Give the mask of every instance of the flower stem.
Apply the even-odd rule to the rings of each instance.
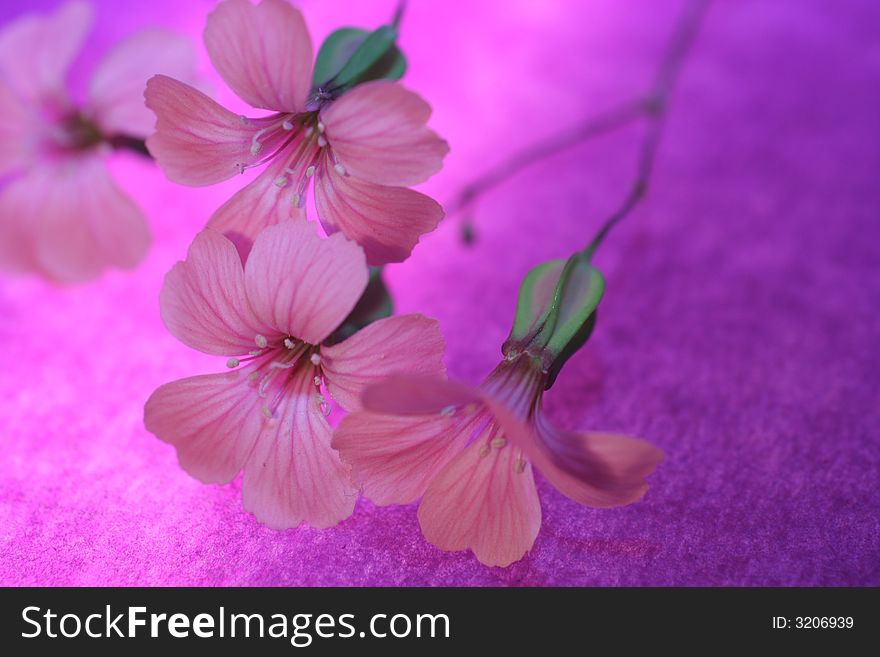
[[[608,133],[642,119],[648,119],[651,123],[641,148],[636,177],[625,200],[605,222],[583,253],[589,256],[594,252],[611,228],[628,214],[645,195],[656,153],[661,138],[667,103],[687,55],[699,30],[705,12],[711,0],[691,0],[684,11],[661,61],[651,91],[599,114],[591,116],[579,123],[550,137],[527,146],[463,187],[446,206],[447,216],[470,210],[479,198],[533,163],[545,159],[585,141]],[[474,228],[467,215],[462,222],[462,237],[467,244],[475,240]]]

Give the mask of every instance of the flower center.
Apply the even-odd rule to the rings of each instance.
[[[289,191],[292,187],[291,204],[295,207],[304,207],[308,183],[322,167],[331,167],[339,175],[347,175],[344,166],[336,160],[317,110],[298,113],[280,113],[264,118],[252,119],[242,116],[241,121],[258,129],[252,135],[249,151],[255,162],[237,164],[240,172],[281,158],[285,162],[280,174],[274,181],[275,187]]]
[[[64,116],[53,124],[48,134],[48,146],[50,150],[63,153],[84,151],[93,148],[104,141],[104,137],[97,125],[78,112],[73,112]]]
[[[315,388],[315,402],[319,410],[326,416],[330,414],[330,406],[321,391],[324,380],[321,364],[320,348],[293,337],[287,336],[270,339],[258,333],[255,337],[256,348],[246,358],[228,358],[227,367],[236,368],[243,363],[247,363],[250,371],[247,378],[257,395],[266,401],[260,407],[261,414],[269,421],[277,417],[277,410],[285,395],[300,392],[295,388],[304,377],[310,378],[312,384]]]

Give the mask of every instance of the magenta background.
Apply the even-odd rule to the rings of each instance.
[[[570,362],[547,398],[552,417],[563,426],[631,432],[659,444],[667,454],[644,501],[622,510],[583,509],[540,482],[545,524],[530,555],[507,569],[484,568],[468,553],[442,553],[421,539],[413,507],[378,508],[363,500],[352,517],[333,530],[268,531],[241,509],[239,485],[204,486],[179,469],[173,450],[142,429],[142,404],[154,387],[173,378],[222,369],[222,361],[192,352],[167,334],[158,317],[157,293],[164,275],[214,208],[241,182],[199,191],[175,187],[148,163],[122,156],[114,172],[150,215],[156,243],[145,263],[133,274],[114,272],[88,287],[60,289],[35,280],[0,279],[0,584],[294,585],[299,584],[506,585],[880,585],[880,468],[878,382],[880,378],[880,186],[880,7],[874,2],[719,0],[712,9],[676,94],[649,199],[608,242],[597,259],[609,282],[595,338]],[[435,106],[433,124],[453,146],[445,170],[425,187],[443,202],[462,183],[518,147],[645,88],[681,3],[500,0],[476,3],[411,1],[402,40],[412,66],[406,80]],[[539,163],[483,200],[476,217],[480,241],[470,251],[459,246],[454,217],[422,243],[408,263],[388,268],[400,311],[422,311],[442,321],[450,373],[475,383],[494,365],[511,319],[518,280],[533,265],[582,245],[630,181],[639,131],[626,130]],[[210,3],[155,0],[143,3],[100,2],[100,28],[84,63],[134,27],[158,23],[199,35]],[[310,2],[300,3],[317,40],[340,23],[376,25],[391,13],[394,2]],[[24,3],[2,3],[0,20],[14,16]],[[219,99],[232,104],[230,93],[214,78]]]

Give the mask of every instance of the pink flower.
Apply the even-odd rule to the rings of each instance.
[[[142,211],[113,183],[102,157],[113,148],[145,139],[154,121],[143,103],[143,88],[149,75],[162,71],[191,78],[196,58],[187,39],[158,30],[144,31],[118,44],[98,65],[91,78],[85,103],[77,107],[65,82],[67,71],[90,31],[92,12],[90,4],[72,1],[50,15],[27,15],[2,29],[0,39],[0,174],[9,180],[0,194],[0,229],[5,237],[0,243],[0,264],[4,269],[40,275],[60,282],[92,279],[109,266],[132,268],[142,259],[150,243],[149,233]]]
[[[425,180],[439,170],[448,145],[425,126],[432,110],[418,95],[391,81],[364,82],[331,103],[320,97],[310,99],[313,47],[301,13],[282,0],[264,0],[256,7],[246,0],[225,0],[210,14],[204,36],[207,50],[216,69],[238,96],[254,107],[274,112],[258,119],[235,115],[193,88],[162,75],[148,81],[146,104],[157,114],[156,132],[146,144],[170,179],[189,186],[212,185],[258,165],[268,165],[258,176],[216,211],[208,225],[219,231],[253,239],[262,227],[295,216],[304,216],[308,183],[314,179],[315,201],[321,223],[328,235],[338,231],[362,245],[371,266],[406,260],[421,235],[434,229],[444,214],[438,203],[406,187]]]
[[[541,510],[532,470],[534,465],[563,495],[590,507],[611,507],[630,503],[645,495],[645,478],[662,458],[662,451],[639,439],[603,433],[575,433],[559,430],[548,422],[542,411],[542,396],[548,378],[539,358],[526,353],[509,355],[477,389],[450,381],[395,377],[366,389],[363,401],[366,410],[345,417],[332,440],[344,461],[352,466],[352,479],[361,485],[366,496],[379,504],[405,504],[422,497],[417,514],[425,537],[442,550],[472,549],[479,561],[489,566],[506,566],[523,557],[535,542],[541,523]]]
[[[165,326],[182,342],[205,353],[228,356],[231,372],[191,377],[160,386],[145,404],[146,429],[176,447],[181,465],[193,476],[207,483],[227,483],[243,468],[243,505],[262,522],[275,529],[293,527],[304,521],[316,527],[332,526],[351,514],[358,494],[349,481],[348,470],[332,448],[326,392],[346,409],[357,409],[362,388],[394,372],[440,376],[443,341],[436,322],[414,314],[376,321],[341,343],[330,345],[323,343],[348,315],[367,285],[368,276],[363,249],[340,234],[322,240],[312,224],[300,219],[269,227],[259,234],[243,267],[233,242],[210,228],[197,235],[184,262],[178,263],[167,275],[159,298]]]

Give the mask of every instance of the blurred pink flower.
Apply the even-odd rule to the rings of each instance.
[[[0,195],[0,229],[5,237],[0,243],[0,267],[22,273],[34,273],[62,283],[94,278],[109,266],[133,268],[143,257],[151,241],[143,213],[113,182],[102,158],[112,147],[145,139],[152,129],[153,117],[143,104],[143,91],[147,78],[160,71],[192,79],[196,55],[186,38],[159,30],[143,31],[119,43],[98,65],[90,80],[86,102],[78,108],[66,84],[67,72],[90,31],[93,15],[90,4],[71,1],[50,15],[27,15],[1,29],[0,38],[0,175],[8,179]]]
[[[662,451],[639,439],[603,433],[577,433],[562,431],[550,424],[542,410],[542,397],[547,378],[539,359],[525,353],[504,360],[477,389],[453,381],[396,376],[365,389],[364,409],[343,419],[332,442],[367,497],[380,505],[409,503],[421,497],[418,516],[424,536],[437,547],[449,551],[471,548],[479,561],[489,566],[506,566],[523,557],[535,542],[541,523],[541,511],[531,465],[562,493],[587,507],[611,507],[630,503],[642,497],[647,489],[645,478],[662,458]]]
[[[207,483],[228,483],[244,468],[243,495],[245,508],[268,526],[278,529],[292,527],[303,521],[317,527],[333,526],[351,514],[358,494],[349,481],[348,470],[331,447],[331,429],[325,417],[330,409],[321,387],[344,408],[357,410],[362,389],[395,371],[436,377],[444,372],[442,362],[443,340],[436,322],[415,314],[378,320],[337,345],[322,344],[351,311],[367,285],[368,275],[363,249],[340,234],[322,240],[313,225],[299,218],[264,229],[255,241],[244,267],[232,241],[210,228],[197,235],[184,262],[179,263],[167,274],[160,298],[162,318],[170,332],[187,345],[205,353],[228,356],[231,372],[186,378],[159,387],[145,404],[146,429],[176,447],[181,465],[193,476]]]
[[[203,38],[214,66],[236,94],[253,107],[273,110],[273,115],[250,119],[228,111],[200,92],[166,76],[151,78],[146,91],[147,105],[157,114],[156,132],[146,143],[170,179],[189,186],[212,185],[258,165],[269,164],[261,173],[215,212],[208,226],[223,232],[253,239],[261,228],[293,216],[305,216],[305,199],[310,178],[315,180],[315,202],[321,223],[328,235],[339,231],[362,245],[371,266],[406,260],[421,235],[434,229],[444,214],[440,206],[430,198],[406,187],[422,182],[439,170],[448,144],[425,126],[432,109],[417,95],[391,80],[362,83],[335,101],[309,100],[313,53],[311,40],[301,13],[283,0],[264,0],[256,7],[246,0],[224,0],[209,17]]]

